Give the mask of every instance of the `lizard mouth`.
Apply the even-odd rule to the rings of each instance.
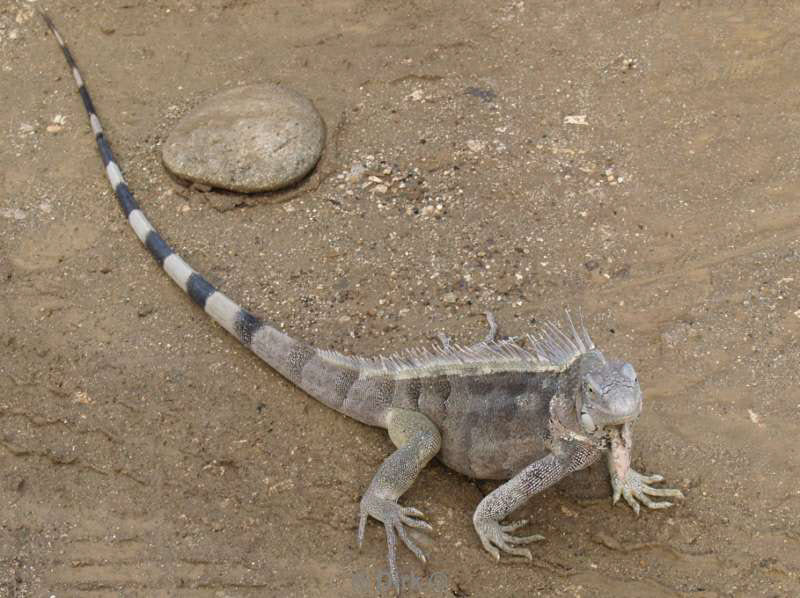
[[[580,415],[580,424],[585,433],[595,435],[599,435],[606,439],[609,439],[613,436],[620,434],[625,423],[624,422],[607,424],[598,426],[594,421],[590,414],[585,410],[581,410]]]

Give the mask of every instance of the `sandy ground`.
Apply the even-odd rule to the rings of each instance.
[[[355,544],[358,500],[391,445],[383,432],[344,419],[289,385],[207,319],[158,269],[124,223],[107,184],[78,96],[55,42],[29,8],[45,4],[73,48],[132,189],[164,236],[226,293],[295,334],[320,346],[368,355],[428,343],[439,330],[466,342],[485,333],[481,310],[494,309],[506,334],[528,332],[539,321],[580,305],[598,346],[635,363],[645,392],[645,410],[635,433],[637,469],[663,474],[688,497],[670,511],[634,514],[624,505],[611,506],[606,487],[555,487],[520,510],[548,540],[534,546],[534,562],[505,558],[497,564],[483,551],[471,524],[472,510],[490,488],[432,464],[402,501],[426,512],[434,525],[427,569],[401,550],[400,569],[423,580],[408,595],[472,597],[541,596],[792,596],[800,593],[800,461],[797,449],[800,258],[798,235],[800,3],[733,0],[522,1],[224,0],[3,1],[0,10],[0,596],[198,596],[369,596],[386,565],[383,531],[373,522],[360,553]],[[316,177],[287,197],[241,197],[186,189],[164,173],[158,147],[178,118],[222,88],[278,80],[316,101],[331,128],[325,158]],[[363,164],[381,183],[354,175]]]

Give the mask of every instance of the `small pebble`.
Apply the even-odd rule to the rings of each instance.
[[[0,209],[0,216],[10,219],[17,220],[22,220],[26,218],[26,211],[19,209]]]
[[[588,125],[587,119],[587,115],[568,115],[570,116],[565,116],[563,120],[564,124],[579,125]]]

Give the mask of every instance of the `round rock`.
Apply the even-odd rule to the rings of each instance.
[[[325,143],[325,127],[323,119],[310,100],[296,92],[281,86],[272,84],[260,84],[228,90],[208,100],[181,120],[166,140],[162,150],[162,158],[166,167],[177,177],[219,188],[248,193],[275,190],[289,185],[303,178],[317,163]]]

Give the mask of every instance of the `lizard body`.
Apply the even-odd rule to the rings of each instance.
[[[630,468],[631,430],[641,411],[642,397],[635,371],[629,363],[606,358],[593,343],[582,324],[577,329],[569,316],[567,333],[549,323],[538,335],[528,335],[523,344],[515,339],[497,340],[495,319],[489,315],[490,332],[486,339],[468,347],[454,346],[445,338],[441,347],[407,351],[386,357],[362,358],[316,348],[289,335],[235,303],[184,261],[153,227],[137,204],[116,162],[84,82],[71,53],[49,17],[41,15],[56,38],[76,81],[108,178],[123,213],[135,233],[167,275],[216,322],[288,380],[330,408],[366,424],[386,428],[397,450],[381,464],[361,502],[358,533],[360,547],[368,517],[382,521],[387,535],[390,576],[399,591],[400,579],[396,564],[397,537],[423,562],[426,556],[407,533],[407,528],[431,529],[419,511],[396,502],[434,456],[452,469],[473,478],[508,480],[479,502],[472,521],[485,549],[498,559],[501,551],[530,558],[530,551],[519,545],[541,539],[538,535],[522,537],[511,534],[527,522],[500,523],[531,497],[567,475],[591,464],[607,453],[615,503],[622,495],[638,514],[640,502],[651,508],[665,508],[672,503],[652,501],[648,496],[682,497],[678,490],[649,487],[662,476],[643,476]]]

